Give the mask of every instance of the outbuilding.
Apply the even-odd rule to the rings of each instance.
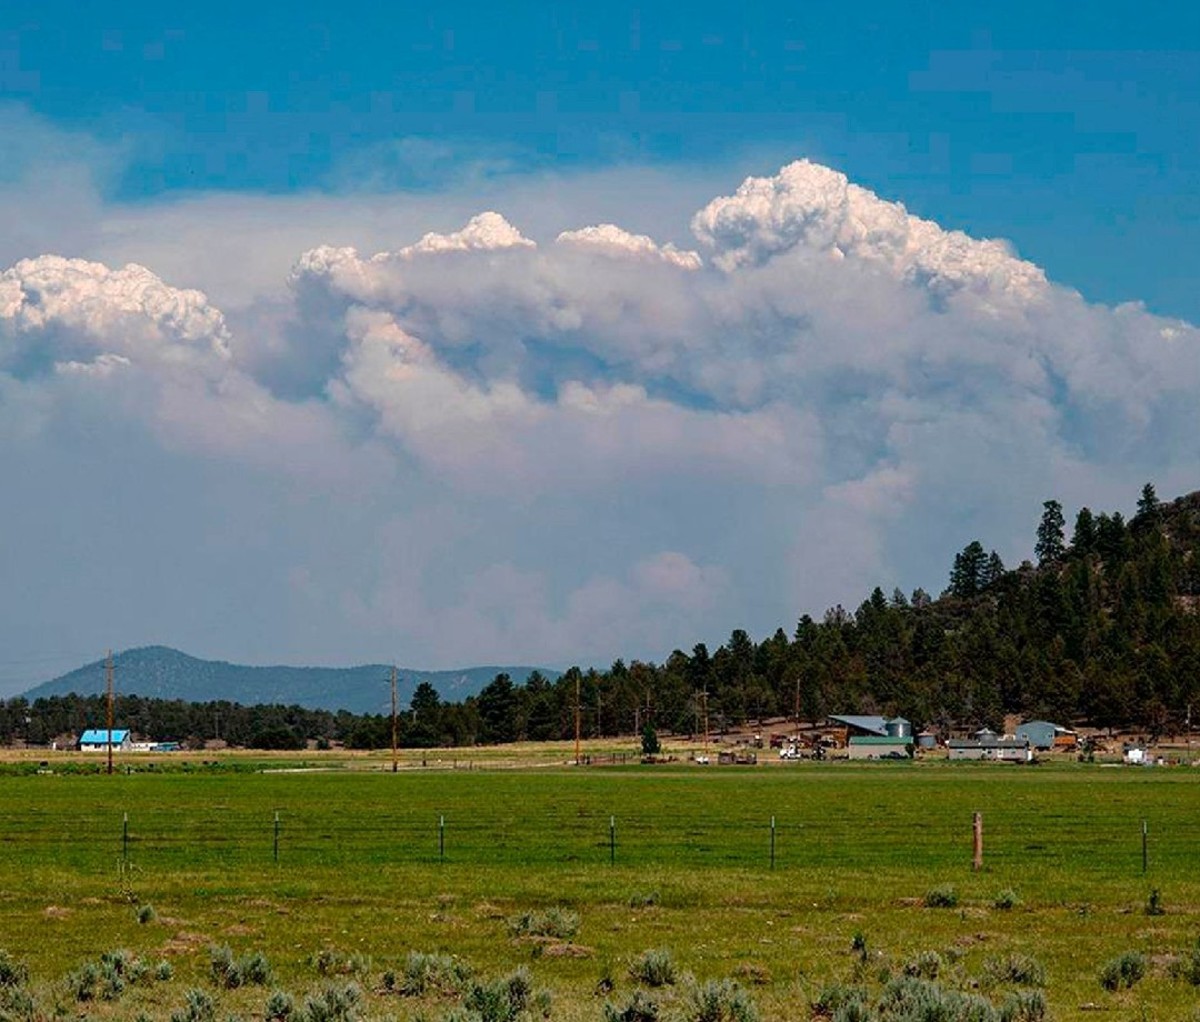
[[[1077,734],[1070,729],[1054,723],[1042,720],[1034,720],[1019,725],[1014,733],[1018,739],[1025,738],[1034,749],[1046,751],[1056,748],[1073,749],[1077,746]]]
[[[79,750],[85,752],[106,752],[111,747],[115,751],[127,751],[131,750],[130,729],[86,729],[79,739]]]
[[[989,737],[981,737],[966,739],[951,739],[947,744],[949,760],[983,760],[1005,762],[1031,762],[1033,755],[1028,739],[1002,738],[993,734]]]
[[[912,756],[913,742],[911,736],[856,736],[850,738],[848,746],[849,758],[853,760],[878,759],[908,759]]]

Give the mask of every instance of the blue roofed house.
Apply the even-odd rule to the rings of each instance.
[[[128,751],[131,745],[131,732],[127,729],[112,729],[101,728],[85,730],[79,740],[79,750],[85,752],[103,752],[108,751],[111,737],[111,745],[114,751]]]

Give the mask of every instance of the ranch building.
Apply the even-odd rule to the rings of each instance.
[[[983,760],[1005,762],[1030,762],[1034,756],[1028,739],[1012,738],[1003,738],[993,734],[988,737],[975,737],[967,739],[952,739],[947,742],[949,760]]]
[[[854,736],[849,739],[848,750],[850,760],[885,759],[907,759],[912,756],[913,740],[910,736]]]
[[[79,740],[79,750],[85,752],[107,752],[110,746],[115,751],[129,751],[131,747],[131,732],[127,729],[89,729],[84,731]]]
[[[1032,747],[1037,750],[1047,751],[1053,749],[1074,749],[1077,744],[1077,737],[1074,731],[1048,721],[1037,720],[1020,724],[1015,731],[1015,737],[1027,739]]]

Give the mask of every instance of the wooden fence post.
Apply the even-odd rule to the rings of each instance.
[[[981,870],[983,865],[983,820],[981,812],[975,812],[973,818],[973,871],[977,872]]]

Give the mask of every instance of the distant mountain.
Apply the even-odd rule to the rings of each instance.
[[[115,689],[121,694],[199,702],[222,700],[244,704],[294,704],[313,709],[348,710],[357,713],[384,713],[390,711],[390,665],[367,665],[345,668],[270,666],[261,667],[202,660],[167,647],[151,646],[128,650],[114,656]],[[398,699],[400,708],[406,708],[418,683],[428,680],[444,700],[460,701],[477,693],[500,673],[507,673],[515,683],[523,683],[535,668],[552,681],[561,672],[524,666],[481,666],[447,671],[423,671],[398,667]],[[93,662],[22,693],[28,699],[72,693],[88,695],[103,693],[105,686],[104,661]]]

